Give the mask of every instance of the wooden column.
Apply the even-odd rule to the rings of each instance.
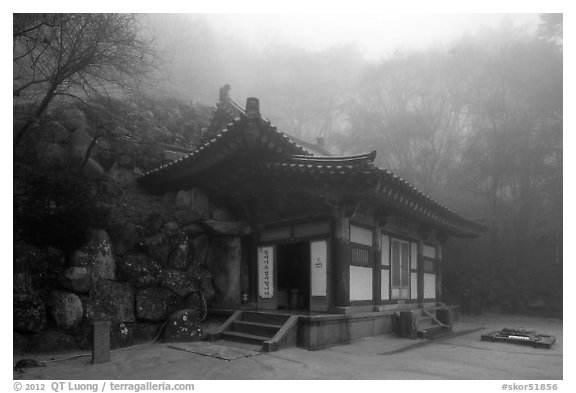
[[[330,304],[332,308],[339,307],[350,307],[350,261],[351,257],[350,234],[350,225],[349,218],[342,214],[338,214],[334,219],[334,246],[332,262],[332,284],[330,298]]]
[[[442,241],[438,240],[436,243],[436,288],[436,301],[441,303],[442,299]]]
[[[421,235],[418,241],[417,246],[417,295],[418,305],[421,309],[423,307],[424,299],[424,254],[423,256],[424,244],[423,235]]]
[[[382,250],[381,241],[381,228],[379,224],[374,228],[373,241],[374,252],[373,269],[373,304],[377,305],[381,304],[381,254]]]

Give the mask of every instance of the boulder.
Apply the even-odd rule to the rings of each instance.
[[[117,165],[113,165],[106,174],[106,179],[124,189],[131,188],[135,187],[137,183],[136,178],[132,169],[123,168]]]
[[[208,197],[200,190],[196,188],[194,188],[189,191],[190,198],[191,200],[190,209],[199,212],[203,218],[208,218],[210,211],[210,205]]]
[[[84,160],[87,152],[89,148],[93,141],[93,139],[87,132],[82,129],[80,129],[73,133],[70,139],[70,144],[69,148],[70,156],[79,160]]]
[[[193,256],[193,263],[197,265],[204,266],[206,265],[206,262],[209,251],[210,242],[208,236],[204,235],[196,237],[192,240],[192,246],[194,251]]]
[[[101,164],[105,171],[107,171],[113,166],[116,161],[116,158],[112,151],[111,147],[114,141],[110,138],[104,137],[98,139],[97,148],[95,152],[92,156]]]
[[[69,158],[67,150],[58,144],[54,143],[44,142],[39,142],[35,147],[35,155],[37,160],[43,164],[48,166],[55,165],[62,165],[67,163]]]
[[[165,221],[161,214],[157,212],[151,212],[146,219],[143,224],[143,232],[145,236],[149,236],[154,235],[160,232],[162,228],[164,221]]]
[[[177,224],[182,227],[199,221],[203,218],[200,212],[193,210],[178,210],[173,212],[173,215]]]
[[[175,207],[178,209],[186,210],[191,208],[191,197],[189,192],[187,191],[181,190],[176,193],[175,200]]]
[[[112,321],[111,325],[110,336],[110,346],[112,349],[128,347],[134,344],[133,334],[133,330],[130,328],[130,324],[119,321]]]
[[[88,293],[92,285],[92,273],[90,269],[86,267],[70,267],[65,269],[61,277],[59,282],[61,286],[72,291],[76,293]]]
[[[70,107],[62,112],[62,121],[65,126],[71,131],[77,130],[86,127],[87,122],[86,117],[83,111],[76,107]]]
[[[196,341],[200,339],[202,334],[202,331],[199,320],[201,316],[199,310],[188,309],[185,309],[174,312],[169,318],[164,329],[163,339],[167,342],[190,341]]]
[[[124,128],[125,127],[117,126],[110,132],[115,136],[124,136],[131,135],[131,132]]]
[[[232,210],[226,207],[211,206],[210,214],[210,218],[214,220],[221,221],[234,221],[236,220],[235,216],[232,211]]]
[[[246,223],[242,221],[226,221],[206,220],[202,223],[206,228],[208,232],[219,235],[223,235],[244,236],[249,235],[252,231],[251,227]]]
[[[25,336],[16,332],[13,332],[13,355],[18,355],[23,354],[26,350],[29,341],[28,337]]]
[[[106,231],[102,230],[89,230],[89,238],[85,245],[72,253],[70,260],[70,265],[77,267],[85,267],[90,269],[92,273],[93,283],[101,279],[111,280],[115,279],[115,269],[116,271],[115,260],[112,251],[112,243]]]
[[[189,224],[187,225],[182,227],[182,229],[187,235],[190,239],[193,239],[200,235],[204,234],[206,232],[205,231],[204,227],[199,224]]]
[[[138,244],[139,234],[138,226],[131,222],[125,222],[115,225],[110,231],[110,236],[112,241],[114,245],[114,251],[116,255],[125,255],[131,252],[136,248]]]
[[[141,240],[140,245],[143,251],[148,255],[158,262],[159,262],[161,266],[166,266],[171,250],[171,246],[169,241],[166,235],[160,233],[155,235],[144,238]]]
[[[134,295],[132,288],[128,283],[124,283],[107,280],[100,280],[91,288],[90,293],[85,305],[86,313],[86,317],[90,320],[96,321],[101,320],[116,320],[122,322],[135,322]]]
[[[165,288],[147,288],[139,291],[136,296],[136,315],[138,319],[150,321],[164,321],[170,314],[176,310],[180,302],[180,298],[171,291]]]
[[[85,163],[82,169],[84,175],[87,179],[95,181],[100,180],[104,177],[105,173],[104,169],[95,159],[89,158]]]
[[[213,286],[212,279],[212,274],[207,270],[203,268],[196,265],[189,266],[188,273],[190,274],[198,281],[200,288],[200,293],[203,298],[203,300],[206,304],[210,304],[215,297],[216,293]]]
[[[176,194],[175,201],[175,205],[176,209],[181,210],[193,210],[199,213],[202,218],[208,218],[210,209],[209,202],[207,197],[203,192],[195,188],[188,191],[181,190]]]
[[[180,304],[180,308],[184,309],[188,309],[199,310],[201,313],[201,319],[205,318],[207,311],[207,305],[201,293],[202,292],[191,292]]]
[[[170,193],[165,193],[163,196],[162,202],[162,206],[166,209],[170,209],[171,208],[175,205],[176,201],[176,194],[172,192],[168,192]]]
[[[118,157],[117,162],[119,167],[132,169],[134,166],[135,162],[134,157],[129,154],[123,154]]]
[[[38,140],[44,142],[58,144],[67,144],[70,139],[71,133],[61,122],[55,121],[49,121],[39,126],[35,131],[35,135]]]
[[[159,281],[159,285],[165,288],[169,289],[175,293],[181,298],[185,298],[191,292],[199,290],[199,284],[195,277],[187,272],[183,272],[172,269],[166,269],[160,274]]]
[[[140,253],[132,253],[119,260],[118,265],[118,271],[119,277],[127,281],[136,288],[142,288],[154,286],[156,285],[161,269],[160,265],[147,255]]]
[[[133,339],[136,344],[141,343],[149,343],[155,341],[160,335],[161,330],[164,325],[163,323],[151,322],[138,322],[131,324],[126,324],[132,332]]]
[[[56,284],[58,277],[64,269],[65,260],[65,256],[62,250],[50,247],[46,248],[39,248],[25,244],[19,244],[14,246],[13,257],[13,266],[14,278],[16,286],[14,288],[15,292],[28,293],[34,289],[38,290],[42,290],[48,286]]]
[[[19,294],[13,294],[13,324],[14,330],[24,333],[35,333],[45,328],[46,324],[46,313],[45,306],[40,297],[31,295]]]
[[[58,330],[52,329],[47,329],[37,334],[30,339],[27,348],[27,352],[38,353],[62,353],[66,352],[77,351],[81,348],[77,340],[74,336],[70,335]]]
[[[190,248],[188,239],[184,232],[179,235],[174,237],[171,241],[172,246],[172,250],[169,257],[168,264],[169,267],[179,270],[184,270],[187,268],[190,257]]]
[[[163,228],[166,231],[170,233],[175,233],[179,231],[180,230],[180,226],[175,222],[173,221],[168,222],[164,223]]]
[[[83,315],[83,308],[81,300],[77,295],[73,293],[56,290],[51,292],[48,303],[49,307],[49,314],[56,325],[58,327],[64,330],[70,330],[75,328],[81,322]]]
[[[211,239],[209,256],[207,262],[207,269],[212,273],[214,285],[217,295],[215,299],[218,306],[226,307],[238,305],[241,300],[241,241],[239,237],[231,236],[219,236]]]
[[[33,287],[32,282],[32,278],[31,274],[27,271],[20,272],[13,272],[13,293],[31,293]]]
[[[174,161],[184,157],[186,154],[181,152],[177,152],[164,150],[162,153],[162,156],[164,160],[169,161]]]

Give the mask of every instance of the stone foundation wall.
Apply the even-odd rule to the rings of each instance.
[[[252,232],[248,225],[239,221],[228,208],[212,203],[200,189],[190,189],[159,196],[148,195],[135,184],[137,175],[174,157],[154,144],[154,155],[146,141],[156,141],[189,147],[209,121],[205,111],[198,115],[198,108],[187,109],[183,106],[157,113],[132,103],[126,107],[125,124],[107,124],[109,132],[101,136],[93,113],[73,107],[51,116],[34,131],[35,138],[27,141],[15,151],[15,213],[13,279],[14,352],[55,352],[88,348],[92,321],[112,320],[111,347],[120,347],[161,337],[165,340],[196,340],[202,335],[201,324],[209,305],[229,307],[241,302],[240,285],[241,237]],[[61,169],[75,166],[95,208],[108,213],[101,226],[87,228],[84,243],[71,249],[56,245],[38,245],[27,234],[26,221],[22,219],[30,205],[29,201],[16,198],[19,191],[26,196],[28,173],[40,172],[57,177]],[[45,204],[39,206],[39,213],[51,218],[51,209],[57,212],[66,201],[52,200],[47,192]],[[34,162],[30,168],[26,151],[34,153]],[[52,233],[52,238],[60,240],[67,234]],[[35,234],[58,227],[52,225],[51,229],[35,228]],[[81,224],[84,217],[72,217]],[[173,124],[173,129],[166,128],[164,124]],[[18,172],[24,167],[29,172]]]

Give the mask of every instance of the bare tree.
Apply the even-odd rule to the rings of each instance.
[[[128,14],[13,14],[13,74],[14,84],[13,93],[14,99],[31,102],[39,102],[29,114],[25,122],[18,130],[14,139],[14,146],[18,145],[24,136],[44,113],[55,97],[65,95],[76,96],[97,93],[105,93],[115,89],[124,90],[138,85],[154,64],[155,56],[149,45],[149,40],[143,36],[136,15]]]

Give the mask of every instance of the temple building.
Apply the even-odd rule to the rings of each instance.
[[[220,99],[210,131],[214,137],[184,157],[148,172],[139,178],[139,184],[151,193],[160,194],[195,188],[203,191],[209,198],[234,209],[251,228],[243,238],[240,266],[224,268],[229,290],[219,304],[230,309],[275,312],[290,315],[301,312],[297,344],[313,349],[358,336],[379,334],[390,328],[390,322],[379,325],[378,317],[390,320],[391,311],[432,307],[441,303],[442,245],[449,237],[476,237],[487,229],[480,223],[462,216],[423,193],[398,176],[373,164],[377,151],[347,156],[333,156],[322,147],[301,141],[280,131],[260,114],[258,98],[247,98],[245,109],[229,98],[227,88],[221,90]],[[320,337],[322,327],[338,320],[356,321],[361,332],[330,338]]]

